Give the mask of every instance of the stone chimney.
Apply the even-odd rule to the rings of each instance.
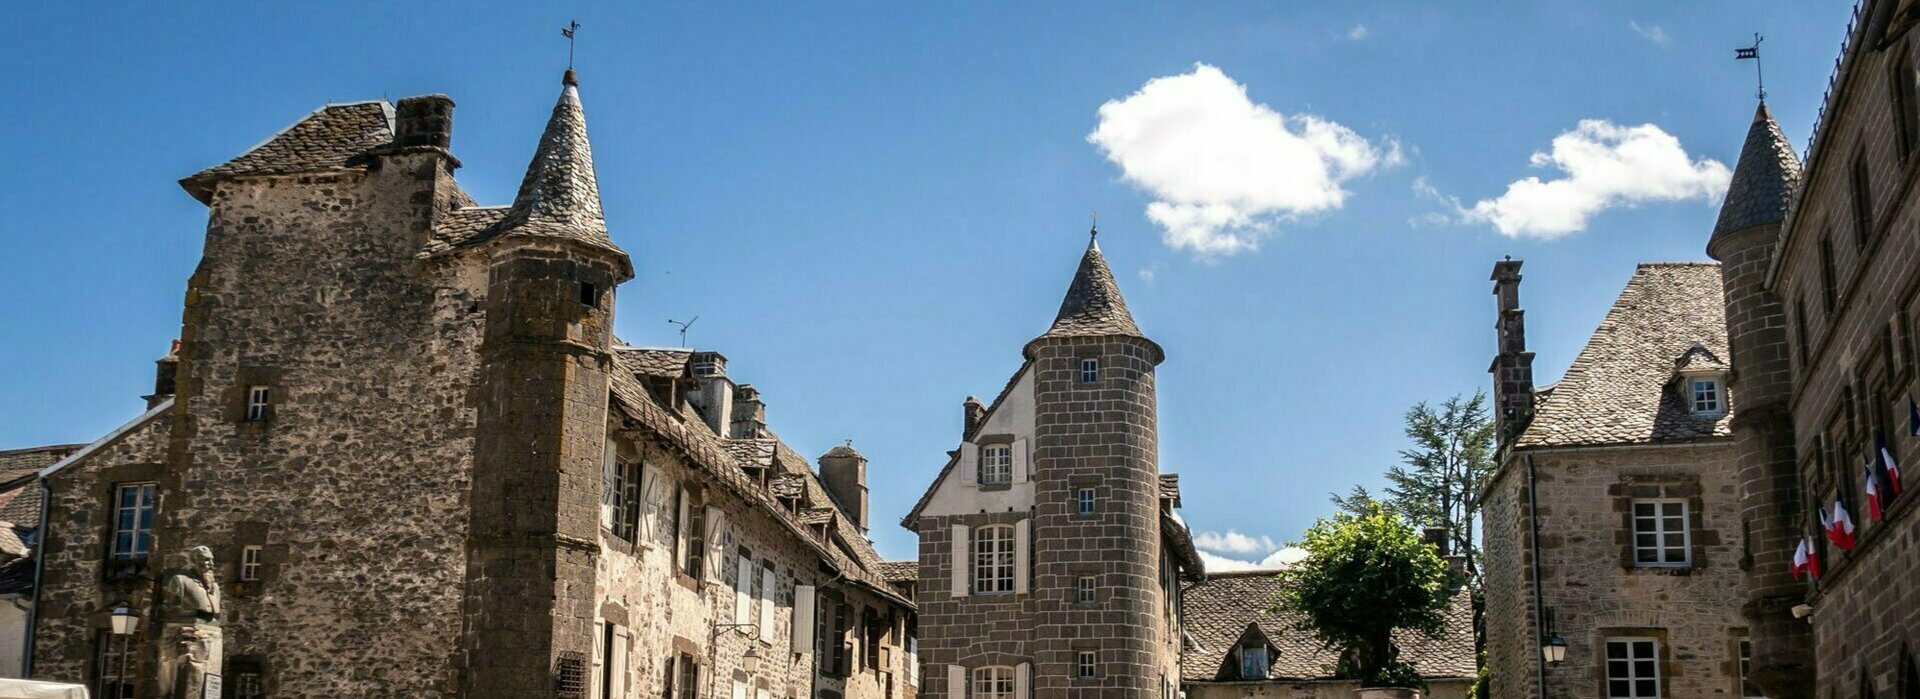
[[[985,406],[975,396],[967,396],[963,403],[963,437],[972,434],[984,419],[986,412]]]
[[[765,404],[756,388],[749,384],[738,385],[734,393],[729,427],[731,439],[753,439],[765,437],[767,428]]]
[[[1445,557],[1451,555],[1450,531],[1448,527],[1442,526],[1424,526],[1421,531],[1423,540],[1435,547],[1440,556]]]
[[[853,448],[850,442],[845,445],[835,447],[818,459],[823,486],[845,514],[854,521],[863,533],[868,530],[868,489],[866,483],[867,459]]]
[[[176,339],[172,341],[168,354],[156,360],[156,370],[153,394],[144,396],[148,410],[174,396],[179,359],[180,341]]]
[[[445,94],[430,94],[401,99],[394,107],[394,135],[392,145],[400,148],[425,146],[446,149],[450,148],[454,102]]]
[[[1534,415],[1534,386],[1532,370],[1533,353],[1527,350],[1524,327],[1524,311],[1520,308],[1518,288],[1522,278],[1519,272],[1523,262],[1508,257],[1494,264],[1491,279],[1494,283],[1493,293],[1497,300],[1497,354],[1489,369],[1494,378],[1496,432],[1501,446],[1509,445],[1526,427]]]
[[[707,351],[693,353],[690,360],[698,387],[687,396],[714,434],[725,437],[730,435],[732,426],[733,402],[736,386],[726,375],[726,358],[717,352]]]

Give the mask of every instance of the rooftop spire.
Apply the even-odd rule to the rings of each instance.
[[[487,236],[533,236],[574,240],[621,256],[624,264],[625,254],[609,238],[603,213],[589,140],[575,72],[570,67],[563,75],[563,88],[513,203],[507,214]]]
[[[1110,269],[1098,245],[1096,229],[1091,231],[1089,244],[1050,329],[1039,338],[1106,336],[1127,336],[1147,339],[1132,318]]]
[[[1783,222],[1791,196],[1800,179],[1802,164],[1763,101],[1758,106],[1737,163],[1713,234],[1714,238],[1758,225]]]

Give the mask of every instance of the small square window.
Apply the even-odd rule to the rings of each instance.
[[[1092,576],[1079,576],[1076,580],[1076,592],[1075,603],[1080,604],[1094,604],[1096,600],[1096,578]]]
[[[1003,485],[1011,482],[1012,464],[1013,455],[1011,445],[987,445],[980,448],[979,481],[982,485]]]
[[[270,387],[263,385],[249,386],[248,393],[248,399],[245,417],[246,421],[263,421],[269,418],[272,412]]]
[[[258,545],[248,545],[243,547],[241,554],[240,575],[240,580],[244,582],[260,580],[261,558],[263,547]]]
[[[1081,650],[1076,653],[1076,679],[1091,679],[1096,676],[1097,664],[1097,652],[1090,650]]]
[[[1080,363],[1080,383],[1096,383],[1099,379],[1099,360],[1096,358],[1083,358]]]
[[[1092,515],[1095,511],[1095,489],[1090,487],[1082,487],[1077,489],[1076,494],[1076,513],[1082,515]]]
[[[1689,381],[1690,389],[1689,394],[1691,411],[1697,415],[1717,415],[1723,412],[1723,403],[1720,390],[1720,384],[1718,380],[1709,378],[1696,378]]]
[[[597,306],[599,302],[599,290],[596,284],[589,282],[581,282],[578,287],[579,297],[579,303],[589,306]]]

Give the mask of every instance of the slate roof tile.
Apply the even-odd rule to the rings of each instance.
[[[1188,634],[1199,649],[1189,647],[1182,657],[1182,675],[1185,682],[1238,681],[1237,666],[1226,663],[1249,624],[1255,624],[1277,648],[1268,678],[1272,680],[1305,680],[1330,679],[1338,653],[1327,648],[1310,633],[1296,630],[1297,616],[1269,611],[1283,586],[1273,571],[1219,573],[1184,589],[1182,610]],[[1475,670],[1470,594],[1463,590],[1455,596],[1447,610],[1443,634],[1437,639],[1413,631],[1394,634],[1405,660],[1428,679],[1473,677]],[[1223,676],[1222,671],[1230,667],[1234,674]]]
[[[392,105],[383,100],[326,105],[242,154],[224,163],[201,171],[181,180],[182,186],[202,201],[206,200],[214,182],[226,177],[269,174],[287,174],[360,169],[350,161],[369,150],[392,140]]]

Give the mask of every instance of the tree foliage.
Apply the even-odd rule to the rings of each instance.
[[[1410,666],[1398,659],[1398,650],[1391,641],[1394,630],[1409,630],[1439,638],[1454,584],[1448,565],[1431,546],[1399,515],[1376,503],[1361,513],[1339,512],[1331,519],[1320,519],[1307,532],[1302,546],[1309,554],[1303,561],[1280,572],[1284,591],[1276,602],[1279,610],[1299,615],[1299,631],[1308,632],[1339,652],[1339,665],[1334,669],[1340,677],[1360,680],[1362,686],[1420,686],[1419,678]]]
[[[1469,397],[1454,395],[1435,408],[1424,401],[1407,410],[1404,434],[1411,444],[1400,451],[1401,464],[1390,466],[1385,474],[1389,484],[1378,497],[1358,485],[1346,496],[1331,495],[1332,502],[1347,513],[1362,514],[1376,501],[1414,525],[1447,527],[1452,550],[1463,556],[1469,585],[1478,590],[1479,584],[1477,537],[1480,491],[1494,470],[1494,427],[1483,392]]]

